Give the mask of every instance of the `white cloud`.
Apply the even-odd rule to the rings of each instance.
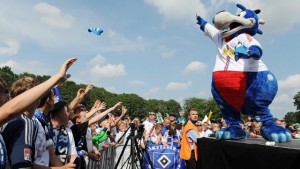
[[[160,45],[161,56],[164,58],[168,58],[173,56],[176,52],[176,50],[172,49],[168,49],[167,47],[162,45],[161,47]]]
[[[55,28],[66,30],[71,28],[73,24],[74,18],[73,16],[66,14],[62,14],[60,9],[56,7],[44,2],[40,2],[40,3],[35,4],[33,8],[35,12],[37,12],[38,15],[40,15],[40,21],[48,26]]]
[[[300,1],[296,0],[287,1],[283,0],[277,0],[275,4],[273,0],[256,1],[242,0],[210,0],[209,2],[205,2],[205,4],[203,0],[190,0],[186,1],[182,0],[144,0],[149,4],[157,8],[158,12],[162,15],[165,20],[170,22],[174,21],[181,22],[191,21],[191,20],[195,22],[195,14],[200,15],[208,21],[214,16],[216,12],[223,10],[227,10],[234,14],[239,10],[235,6],[236,2],[240,3],[244,5],[250,9],[261,9],[259,16],[266,21],[266,25],[261,26],[261,30],[276,33],[283,33],[289,31],[292,27],[300,22],[300,11],[298,8],[300,5]]]
[[[110,63],[105,65],[104,64],[106,59],[101,55],[98,55],[92,59],[89,63],[89,66],[88,71],[92,77],[96,79],[99,78],[113,78],[125,75],[126,74],[125,65],[121,64],[115,64],[117,65],[111,64]]]
[[[194,61],[190,63],[185,67],[184,72],[185,74],[190,73],[198,72],[202,72],[206,69],[206,65],[203,63],[198,61]]]
[[[161,88],[157,87],[158,88],[153,88],[149,90],[149,91],[144,94],[147,96],[154,95],[160,92],[161,90]]]
[[[116,32],[112,30],[108,30],[107,33],[107,34],[111,41],[111,47],[107,50],[120,51],[124,51],[131,50],[135,51],[144,50],[145,47],[144,46],[142,42],[143,42],[143,37],[141,36],[137,36],[135,39],[135,41],[132,41],[127,38],[123,35]]]
[[[293,98],[295,94],[299,91],[300,81],[300,74],[289,75],[285,80],[278,80],[278,84],[279,88],[277,96],[274,98],[273,102],[270,106],[271,111],[273,112],[274,116],[279,118],[282,119],[284,115],[288,112],[294,112],[296,111],[296,107],[294,105],[294,100]]]
[[[157,8],[159,13],[163,16],[166,21],[175,21],[180,22],[184,21],[184,22],[188,21],[189,23],[192,19],[195,23],[195,15],[198,14],[204,17],[206,17],[207,13],[207,9],[204,5],[200,0],[150,0],[145,0],[147,3]]]
[[[11,41],[7,41],[3,42],[7,45],[4,47],[0,47],[0,55],[14,55],[18,53],[20,47],[19,42],[14,40],[9,40]]]
[[[103,55],[98,54],[97,56],[92,59],[89,63],[89,64],[94,65],[100,65],[104,64],[106,60],[105,57],[101,56]]]
[[[13,60],[9,60],[3,63],[0,63],[0,67],[2,67],[7,66],[11,68],[13,72],[18,74],[26,72],[35,74],[40,75],[47,75],[51,74],[51,70],[46,66],[41,63],[42,62],[36,61],[23,61],[17,62]]]
[[[129,81],[128,84],[131,85],[143,85],[145,83],[143,81],[133,80],[134,81]]]
[[[288,89],[299,88],[300,84],[300,74],[297,74],[289,76],[284,80],[279,80],[278,83],[280,89]]]
[[[183,83],[171,82],[167,85],[166,89],[169,90],[181,90],[189,88],[191,85],[192,87],[192,81],[188,81],[187,83]]]
[[[211,90],[207,91],[203,91],[199,92],[199,97],[202,98],[207,98],[212,97],[212,95],[210,91]]]
[[[282,95],[275,97],[274,101],[272,102],[276,104],[281,103],[288,103],[292,102],[292,98],[291,98],[286,94],[282,94]]]
[[[55,6],[44,3],[35,3],[31,1],[18,1],[20,2],[12,1],[0,1],[0,16],[1,14],[0,23],[0,36],[2,40],[16,39],[25,44],[33,44],[37,47],[42,46],[51,47],[58,46],[63,48],[68,45],[78,43],[79,40],[81,40],[83,35],[79,33],[76,34],[80,28],[74,26],[74,17],[67,13],[65,13],[63,8],[61,9]]]
[[[277,95],[270,106],[270,109],[272,113],[274,116],[275,117],[280,118],[278,119],[283,119],[284,115],[288,112],[295,112],[296,110],[296,108],[293,103],[294,100],[293,99],[290,95],[286,94],[281,94]]]

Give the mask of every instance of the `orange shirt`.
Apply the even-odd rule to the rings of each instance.
[[[190,145],[187,134],[190,130],[195,130],[199,136],[199,131],[197,127],[190,121],[188,121],[186,125],[184,127],[183,132],[183,136],[181,142],[180,158],[184,159],[185,160],[189,160],[191,156],[191,150],[192,152]],[[198,159],[198,150],[197,145],[194,141],[193,143],[195,156],[196,162]]]

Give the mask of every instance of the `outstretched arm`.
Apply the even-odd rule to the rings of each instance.
[[[74,110],[77,105],[83,100],[84,96],[86,96],[89,91],[93,88],[93,85],[92,84],[88,84],[86,88],[84,89],[85,88],[80,88],[77,93],[76,97],[71,101],[69,105],[70,109]]]
[[[88,124],[89,126],[95,123],[100,120],[109,113],[113,111],[119,106],[123,103],[122,102],[118,102],[118,103],[114,105],[114,106],[99,114],[89,120]]]
[[[127,108],[124,106],[122,106],[122,112],[120,117],[116,120],[110,123],[111,125],[111,127],[115,127],[124,116],[127,112]]]
[[[63,64],[62,64],[58,72],[49,79],[46,81],[28,90],[14,98],[9,101],[1,107],[0,108],[1,115],[0,118],[0,126],[1,126],[10,120],[22,113],[30,106],[36,101],[40,98],[46,93],[53,87],[59,83],[66,80],[69,75],[66,74],[67,71],[72,64],[78,59],[74,58],[73,58],[68,60]]]
[[[216,44],[221,40],[224,39],[221,36],[220,31],[201,17],[199,16],[196,17],[197,20],[197,24],[200,25],[200,29],[204,32],[206,36],[210,37]]]
[[[96,112],[103,110],[106,108],[106,104],[105,102],[101,102],[98,100],[96,100],[93,107],[91,109],[86,115],[87,120],[88,119],[93,116]]]

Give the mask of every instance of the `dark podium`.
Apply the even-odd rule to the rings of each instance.
[[[292,142],[286,143],[275,143],[275,146],[266,146],[266,141],[263,139],[255,139],[233,140],[217,140],[214,138],[200,138],[197,140],[199,160],[198,158],[198,169],[300,169],[300,140],[292,140]]]

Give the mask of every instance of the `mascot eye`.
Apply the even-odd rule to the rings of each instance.
[[[243,17],[243,19],[246,14],[246,12],[244,11],[240,12],[238,15],[239,17]]]

